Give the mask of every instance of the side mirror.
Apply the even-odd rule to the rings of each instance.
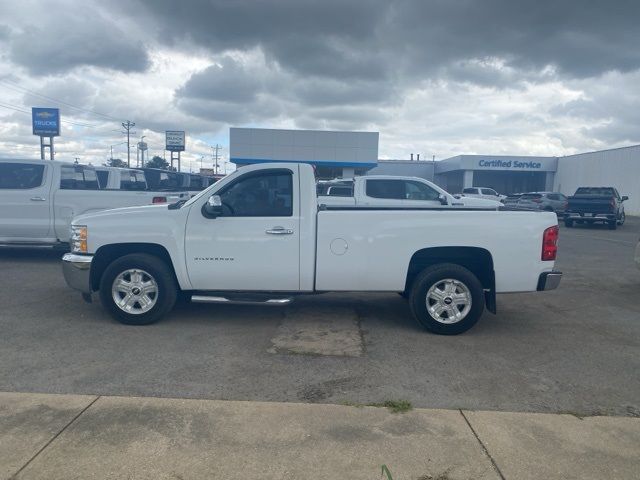
[[[213,219],[223,215],[223,210],[221,198],[219,195],[211,195],[203,206],[202,208],[202,212],[205,217]]]
[[[629,197],[625,195],[626,196],[622,196],[621,199],[622,201],[626,201],[630,198]]]
[[[448,201],[447,197],[443,194],[440,194],[438,197],[439,202],[440,200],[441,205],[448,205]]]

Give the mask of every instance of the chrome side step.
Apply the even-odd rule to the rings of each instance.
[[[284,298],[267,298],[269,297],[259,298],[246,297],[239,296],[235,298],[231,297],[199,295],[193,295],[190,300],[195,303],[214,303],[223,304],[246,305],[256,305],[279,306],[289,305],[294,300],[290,297]]]

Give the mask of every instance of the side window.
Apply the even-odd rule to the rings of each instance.
[[[389,180],[378,179],[374,180],[366,180],[366,195],[373,198],[392,199],[396,199],[400,200],[405,199],[405,190],[404,181],[398,180]]]
[[[462,193],[470,194],[474,194],[477,193],[475,188],[465,188]]]
[[[440,194],[435,190],[429,186],[423,183],[415,181],[405,181],[406,195],[406,199],[411,200],[438,200]]]
[[[333,186],[328,189],[328,190],[327,194],[330,196],[334,196],[349,197],[353,196],[353,192],[351,187],[345,186]]]
[[[284,217],[293,215],[293,185],[291,172],[271,172],[243,177],[229,186],[220,194],[226,216],[247,217]]]
[[[481,190],[484,195],[498,196],[497,192],[495,190],[487,188],[485,188]]]
[[[61,174],[60,189],[85,190],[99,190],[98,178],[95,170],[81,166],[61,166]]]
[[[44,165],[15,163],[0,163],[0,189],[30,189],[38,187],[42,185],[44,173]]]
[[[107,171],[101,170],[97,170],[96,172],[97,178],[98,176],[99,185],[101,189],[106,189],[108,185],[108,180],[109,172]]]
[[[130,171],[123,171],[121,175],[120,189],[130,191],[142,191],[146,189],[146,183],[144,179],[144,175],[140,172]]]

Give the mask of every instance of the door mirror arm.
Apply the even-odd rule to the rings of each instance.
[[[223,215],[223,208],[221,198],[219,195],[211,195],[207,200],[207,202],[203,205],[202,209],[202,213],[205,218],[214,219],[218,217]]]
[[[445,194],[441,194],[438,196],[438,200],[439,200],[441,205],[448,205],[448,201],[447,196],[443,195]]]

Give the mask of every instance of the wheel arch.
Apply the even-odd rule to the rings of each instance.
[[[478,247],[434,247],[418,250],[412,256],[408,266],[405,287],[405,292],[409,291],[417,275],[427,267],[442,263],[450,263],[459,265],[468,269],[478,278],[485,291],[485,298],[486,308],[493,313],[496,313],[495,287],[495,277],[493,257],[488,250]]]
[[[158,244],[148,243],[123,243],[119,244],[111,244],[100,247],[96,252],[93,258],[90,277],[90,283],[92,290],[97,291],[99,288],[101,278],[106,268],[115,260],[126,255],[133,254],[145,254],[154,256],[164,261],[170,268],[177,286],[179,285],[172,260],[169,253],[164,246]]]

